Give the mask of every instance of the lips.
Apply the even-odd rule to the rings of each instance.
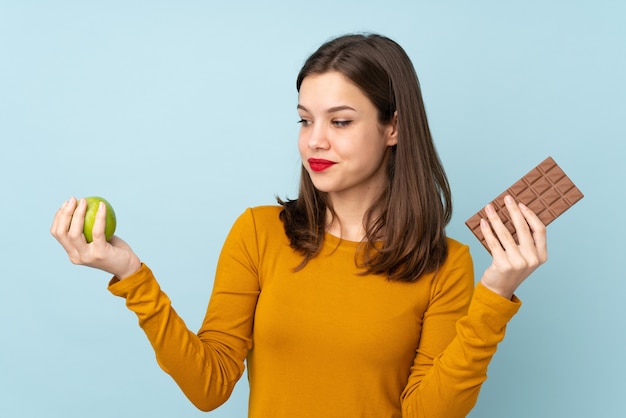
[[[312,170],[316,172],[321,172],[327,169],[333,165],[335,164],[335,162],[323,159],[319,159],[311,158],[307,160],[311,169]]]

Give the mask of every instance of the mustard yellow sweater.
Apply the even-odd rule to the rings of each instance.
[[[381,276],[362,276],[354,265],[357,244],[326,234],[323,252],[299,271],[293,271],[302,259],[290,247],[278,216],[280,207],[269,206],[249,209],[238,218],[228,236],[219,259],[213,290],[205,319],[198,334],[191,332],[177,315],[147,266],[122,281],[113,280],[109,288],[112,293],[125,298],[128,308],[135,312],[155,351],[159,365],[172,376],[188,398],[201,410],[211,410],[226,401],[243,372],[246,359],[250,386],[249,417],[256,418],[465,417],[474,405],[496,346],[504,336],[506,324],[519,308],[519,299],[507,300],[478,284],[474,290],[473,267],[468,247],[449,239],[449,256],[436,274],[426,274],[414,283],[392,282]]]

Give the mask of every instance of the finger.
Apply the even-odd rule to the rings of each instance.
[[[517,244],[509,231],[504,224],[500,217],[497,213],[492,204],[488,204],[485,209],[489,222],[497,238],[502,246],[506,251],[510,251],[516,248]]]
[[[84,219],[86,211],[87,204],[85,199],[81,198],[78,202],[72,214],[70,222],[68,234],[70,238],[75,239],[81,237],[85,240],[83,233]]]
[[[97,244],[107,240],[105,240],[105,234],[106,212],[106,207],[103,202],[99,202],[92,231],[93,241]]]
[[[57,211],[53,220],[51,228],[51,233],[55,238],[60,239],[67,234],[71,220],[72,214],[74,210],[76,204],[75,200],[72,196],[69,200],[65,201],[62,205]]]
[[[64,201],[62,205],[60,207],[55,213],[50,229],[50,233],[54,236],[56,237],[57,231],[59,228],[59,223],[61,222],[60,217],[61,217],[63,213],[63,209],[64,209],[68,202]]]
[[[492,229],[488,220],[481,218],[480,225],[481,231],[489,249],[493,257],[496,258],[498,254],[503,253],[503,248],[500,242],[494,233]]]
[[[545,262],[547,259],[547,243],[546,226],[534,212],[526,206],[520,203],[520,209],[528,224],[532,233],[532,237],[541,262]]]
[[[518,205],[512,197],[507,195],[504,199],[506,207],[516,232],[517,238],[519,243],[522,248],[527,248],[534,247],[534,241],[530,231],[530,228]]]

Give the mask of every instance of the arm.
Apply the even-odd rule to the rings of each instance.
[[[216,312],[220,319],[211,323],[212,329],[204,329],[197,335],[189,330],[184,322],[173,309],[169,298],[160,288],[149,268],[144,265],[137,273],[123,280],[112,279],[109,289],[113,294],[125,298],[127,307],[137,315],[138,321],[154,350],[159,366],[172,377],[190,401],[200,410],[207,411],[215,409],[227,400],[244,370],[244,360],[251,345],[252,320],[258,292],[253,290],[233,289],[227,293],[218,292],[213,295],[209,304],[209,312]]]
[[[251,217],[247,211],[234,224],[226,240],[219,258],[213,290],[204,322],[198,334],[192,333],[171,306],[169,298],[163,293],[149,270],[145,266],[136,274],[117,283],[114,278],[110,287],[111,292],[125,298],[128,308],[136,313],[140,324],[154,349],[159,366],[172,377],[191,402],[204,412],[215,409],[227,400],[244,370],[244,361],[252,344],[252,328],[257,299],[260,291],[256,268],[258,264],[258,255],[254,225]]]
[[[507,206],[517,231],[520,243],[515,243],[495,212],[488,207],[489,222],[483,221],[483,231],[492,250],[493,261],[474,290],[467,314],[462,314],[467,287],[473,283],[471,263],[459,263],[469,267],[453,269],[447,272],[425,315],[419,347],[406,388],[402,395],[403,417],[447,417],[465,417],[474,406],[481,386],[486,378],[487,368],[497,348],[498,343],[504,338],[506,325],[522,304],[512,293],[533,270],[546,260],[545,227],[531,211],[507,198]],[[490,229],[495,229],[496,235]]]
[[[159,365],[170,374],[195,406],[203,410],[212,410],[226,401],[243,372],[243,363],[251,344],[252,320],[258,294],[258,281],[251,267],[243,267],[245,263],[252,264],[257,260],[242,253],[250,250],[250,254],[258,253],[254,250],[255,240],[239,242],[250,231],[245,228],[251,225],[240,222],[233,227],[220,258],[232,258],[245,260],[237,264],[238,268],[224,269],[219,266],[213,293],[207,315],[213,319],[205,322],[199,335],[192,333],[172,307],[169,298],[160,288],[149,268],[139,262],[138,258],[121,239],[113,239],[107,243],[104,238],[104,211],[99,210],[93,232],[94,241],[88,244],[82,234],[82,221],[85,209],[84,201],[77,203],[75,199],[71,199],[60,208],[55,217],[51,231],[67,252],[72,262],[100,269],[115,275],[108,286],[112,293],[126,299],[126,304],[137,316],[140,324],[154,349]],[[137,260],[137,267],[129,268],[133,260]]]

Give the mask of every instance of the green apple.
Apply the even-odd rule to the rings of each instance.
[[[100,202],[104,202],[106,209],[105,236],[107,241],[109,241],[115,232],[116,226],[116,218],[114,210],[108,201],[101,197],[93,196],[85,198],[87,205],[84,222],[83,232],[88,243],[93,241],[92,232],[93,227]]]

